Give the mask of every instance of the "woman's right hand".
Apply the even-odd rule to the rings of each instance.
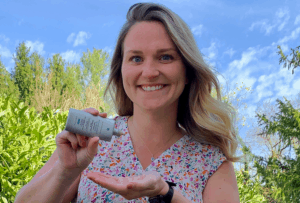
[[[58,159],[59,163],[63,170],[67,171],[71,171],[74,169],[79,169],[80,172],[84,170],[92,161],[95,155],[97,154],[99,137],[89,137],[69,132],[69,131],[64,130],[58,134],[57,134],[56,138],[56,142],[59,160]],[[106,113],[99,113],[99,111],[93,108],[88,108],[83,110],[81,110],[91,114],[95,116],[100,116],[104,118],[108,117]]]

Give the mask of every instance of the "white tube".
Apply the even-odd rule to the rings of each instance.
[[[103,118],[99,116],[95,116],[89,113],[85,112],[81,110],[70,108],[65,129],[66,130],[75,134],[78,134],[89,137],[95,137],[95,136],[99,137],[99,139],[106,141],[110,141],[112,137],[112,135],[121,136],[122,133],[120,131],[116,131],[114,127],[115,125],[115,121],[111,119],[105,118]]]

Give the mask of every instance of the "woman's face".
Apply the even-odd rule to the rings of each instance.
[[[134,104],[134,108],[138,107],[142,109],[153,110],[163,109],[169,107],[178,108],[178,102],[179,98],[182,93],[187,82],[185,68],[180,56],[176,51],[176,47],[167,33],[162,23],[158,22],[140,22],[132,26],[124,40],[124,49],[122,66],[121,73],[122,71],[123,84],[126,94]],[[142,87],[146,87],[150,85],[150,87],[155,87],[160,84],[164,84],[163,88],[159,90],[149,91],[143,90]],[[162,49],[170,49],[166,51],[159,51]]]

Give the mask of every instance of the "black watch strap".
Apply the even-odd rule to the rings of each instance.
[[[171,183],[173,182],[166,181],[169,186],[169,190],[166,195],[159,195],[154,197],[150,197],[149,200],[150,203],[171,203],[172,198],[174,193],[174,191],[172,187],[172,186],[176,186],[176,183]]]

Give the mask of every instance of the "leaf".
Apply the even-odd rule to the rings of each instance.
[[[18,164],[19,162],[19,161],[23,159],[28,153],[28,151],[25,151],[21,153],[17,161]]]
[[[4,197],[2,196],[1,198],[4,203],[8,203],[8,200]]]
[[[28,106],[23,107],[20,111],[19,114],[20,119],[21,118],[25,116],[24,115],[25,112],[28,108]]]
[[[3,160],[8,161],[11,163],[13,163],[14,162],[12,157],[11,156],[11,155],[4,151],[2,151],[1,153],[0,151],[0,156],[1,156]],[[8,164],[7,165],[8,167]]]
[[[0,117],[1,117],[6,114],[7,110],[3,110],[5,111],[0,112]]]

